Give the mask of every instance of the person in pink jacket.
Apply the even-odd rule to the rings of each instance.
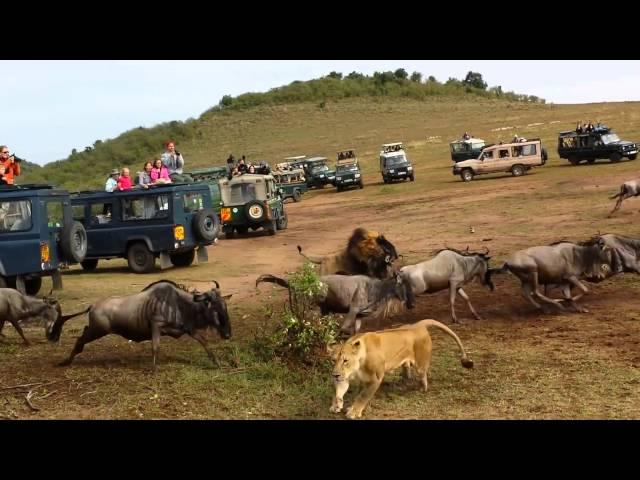
[[[155,183],[171,183],[171,179],[169,176],[168,168],[164,166],[161,159],[157,159],[154,163],[153,167],[150,174],[152,182]]]
[[[132,178],[131,180],[129,169],[125,167],[122,169],[121,174],[117,182],[117,189],[121,191],[128,190],[132,190]]]

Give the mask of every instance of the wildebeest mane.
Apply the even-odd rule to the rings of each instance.
[[[188,293],[192,293],[185,285],[176,283],[173,281],[165,279],[162,279],[151,283],[140,291],[144,291],[148,290],[155,285],[163,283],[169,284],[179,289]]]

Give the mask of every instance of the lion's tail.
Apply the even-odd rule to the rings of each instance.
[[[258,284],[262,282],[267,282],[274,283],[285,288],[289,288],[289,284],[287,280],[275,276],[271,274],[264,274],[259,276],[256,280],[256,289]]]
[[[428,329],[428,328],[433,326],[442,330],[451,336],[455,340],[459,347],[462,354],[461,361],[462,366],[466,368],[473,368],[474,364],[473,360],[470,359],[465,351],[462,343],[458,336],[448,327],[442,323],[431,319],[427,319],[420,322],[421,325]]]

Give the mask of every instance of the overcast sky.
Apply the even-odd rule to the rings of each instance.
[[[364,74],[404,67],[408,72],[419,71],[426,77],[432,75],[442,82],[451,77],[463,79],[469,70],[479,72],[490,86],[501,85],[503,90],[538,96],[554,103],[580,103],[640,100],[640,61],[554,61],[406,60],[374,60],[230,61],[0,61],[3,73],[0,77],[0,144],[7,144],[11,151],[23,158],[41,164],[66,158],[73,148],[81,150],[97,141],[113,138],[130,129],[141,126],[150,127],[163,122],[195,118],[214,105],[226,94],[234,96],[251,91],[264,91],[298,80],[307,80],[325,75],[333,70],[347,74],[354,70]]]

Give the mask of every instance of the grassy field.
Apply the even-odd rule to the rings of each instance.
[[[328,412],[333,393],[329,362],[312,368],[261,357],[250,347],[257,330],[266,324],[264,306],[282,307],[285,292],[267,285],[254,290],[254,279],[261,273],[285,274],[302,263],[294,247],[299,244],[312,253],[328,253],[341,248],[357,225],[384,232],[409,264],[428,258],[433,250],[446,246],[490,249],[495,267],[512,251],[561,239],[582,240],[599,231],[638,235],[639,201],[629,199],[612,219],[606,217],[614,202],[607,199],[624,180],[637,177],[638,161],[571,167],[555,153],[557,131],[571,129],[578,120],[601,121],[615,128],[623,139],[640,140],[640,104],[530,105],[481,100],[464,102],[439,99],[424,102],[378,100],[329,102],[324,109],[308,104],[253,109],[216,115],[208,121],[199,140],[179,146],[191,167],[219,164],[231,153],[274,163],[284,156],[317,153],[333,158],[340,147],[356,147],[362,162],[366,188],[339,193],[332,189],[308,193],[300,204],[287,204],[290,228],[274,237],[245,235],[210,248],[210,263],[140,276],[129,272],[123,259],[103,263],[90,275],[75,267],[65,274],[60,298],[65,312],[75,311],[104,296],[129,294],[162,277],[203,288],[213,279],[220,281],[224,293],[234,293],[229,305],[234,337],[224,342],[211,333],[209,338],[224,367],[215,370],[197,342],[162,338],[159,372],[152,373],[150,343],[134,344],[114,335],[89,344],[69,369],[54,366],[68,354],[87,320],[82,316],[66,325],[59,345],[48,344],[39,325],[25,329],[34,346],[23,348],[15,331],[6,325],[0,343],[0,416],[12,418],[344,418]],[[521,418],[640,418],[640,298],[637,278],[625,274],[594,286],[584,300],[591,314],[545,314],[536,313],[521,295],[518,281],[510,275],[496,277],[496,292],[490,293],[477,284],[465,289],[484,321],[473,321],[464,303],[458,300],[457,311],[464,324],[453,326],[476,362],[473,371],[461,368],[452,339],[433,331],[434,356],[428,393],[422,391],[418,380],[404,381],[398,373],[388,375],[365,414],[365,418]],[[517,179],[507,175],[488,175],[465,184],[452,175],[447,143],[466,131],[493,143],[513,136],[540,137],[550,154],[547,165]],[[384,185],[377,170],[379,145],[403,140],[416,171],[416,182]],[[417,309],[390,319],[392,325],[430,317],[449,323],[447,293],[419,297]],[[41,410],[31,411],[24,398],[32,390],[32,403]],[[354,394],[351,390],[345,399],[348,406]]]

